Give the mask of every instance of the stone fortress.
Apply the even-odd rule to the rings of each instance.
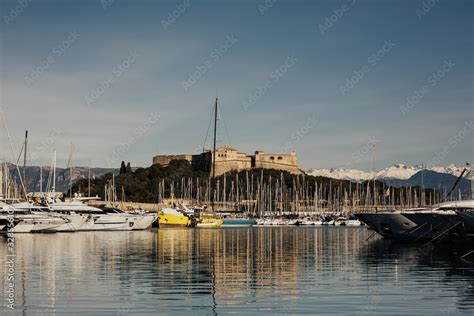
[[[296,153],[292,152],[289,154],[275,154],[265,153],[261,151],[256,151],[254,155],[249,155],[239,152],[236,149],[226,146],[216,149],[216,176],[222,175],[228,172],[247,170],[254,168],[273,169],[287,171],[293,174],[302,174],[303,172],[298,167]],[[153,158],[153,164],[158,164],[166,166],[173,160],[186,160],[190,162],[194,170],[199,170],[208,172],[212,172],[212,151],[206,150],[200,154],[164,155],[158,155]]]

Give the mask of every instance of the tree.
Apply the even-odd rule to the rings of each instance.
[[[120,169],[119,174],[125,174],[127,171],[125,164],[124,160],[123,162],[122,160]]]
[[[128,162],[126,168],[125,173],[129,173],[128,174],[132,173],[132,170],[130,162]]]

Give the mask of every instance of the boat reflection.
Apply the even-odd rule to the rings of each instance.
[[[378,314],[412,312],[429,315],[429,310],[448,308],[447,312],[464,312],[474,309],[474,271],[472,266],[459,260],[459,256],[439,246],[420,250],[420,245],[410,245],[370,238],[371,232],[364,228],[350,227],[331,228],[323,227],[241,227],[212,230],[171,228],[140,232],[103,232],[47,235],[18,235],[16,241],[17,269],[16,282],[17,308],[23,311],[34,310],[40,313],[88,313],[92,315],[127,314],[150,314],[158,311],[164,314],[227,313],[314,313],[315,309],[341,314],[368,313]],[[0,238],[0,265],[5,266],[6,241]]]

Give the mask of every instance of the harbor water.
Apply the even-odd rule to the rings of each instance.
[[[13,312],[2,303],[0,315],[205,315],[238,314],[258,315],[269,314],[356,315],[453,315],[474,314],[474,266],[459,259],[461,255],[449,245],[437,245],[403,244],[380,239],[364,227],[240,227],[216,229],[159,229],[155,231],[113,232],[87,232],[44,234],[17,234],[15,242],[15,304]],[[7,270],[7,240],[0,237],[0,275],[5,281]]]

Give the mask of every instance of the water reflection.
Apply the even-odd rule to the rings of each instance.
[[[17,235],[16,248],[16,311],[27,315],[46,314],[81,313],[93,315],[159,314],[220,314],[225,313],[270,314],[289,313],[367,315],[414,313],[432,315],[434,311],[449,313],[468,313],[474,310],[474,267],[459,260],[460,254],[449,245],[432,247],[399,244],[371,238],[370,232],[363,228],[294,228],[282,227],[278,228],[232,228],[216,230],[181,229],[161,229],[154,232],[108,232],[41,235]],[[0,238],[0,263],[4,274],[6,243]]]
[[[413,282],[419,287],[423,287],[426,281],[434,278],[438,281],[426,290],[443,295],[450,295],[456,303],[455,306],[458,311],[472,312],[474,305],[474,265],[472,261],[466,259],[473,256],[467,257],[463,260],[463,256],[474,249],[473,243],[425,243],[423,244],[403,243],[395,241],[378,240],[368,244],[364,252],[366,256],[361,256],[361,260],[366,262],[370,269],[379,269],[384,266],[396,265],[399,273],[407,278],[412,278]],[[451,307],[444,307],[442,311],[449,310],[456,310]]]

